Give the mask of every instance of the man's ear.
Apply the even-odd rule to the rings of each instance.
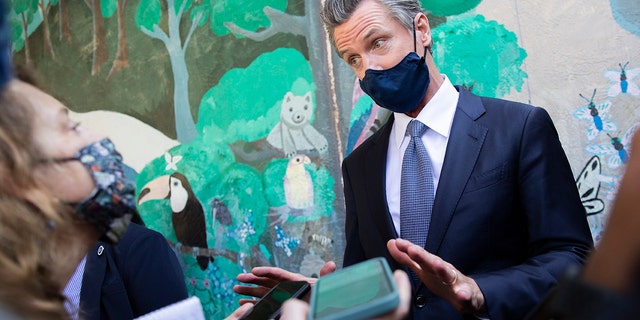
[[[414,21],[416,28],[417,43],[417,47],[430,47],[432,43],[432,39],[431,32],[429,24],[429,21],[427,17],[424,13],[418,13],[414,19]]]

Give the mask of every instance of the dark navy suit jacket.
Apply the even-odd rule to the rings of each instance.
[[[81,317],[87,320],[107,319],[122,320],[135,318],[165,306],[188,298],[183,272],[175,254],[169,246],[165,238],[159,233],[136,224],[131,223],[119,244],[115,246],[99,241],[88,254],[82,282],[80,303]]]
[[[479,97],[459,87],[460,95],[451,130],[433,209],[429,232],[426,241],[426,250],[449,262],[466,275],[472,277],[483,291],[490,319],[522,319],[557,281],[569,264],[582,264],[593,244],[584,209],[581,203],[571,169],[551,119],[545,109],[503,100]],[[392,267],[406,269],[392,259],[386,247],[386,241],[397,237],[387,206],[385,188],[386,157],[393,116],[383,127],[348,156],[342,164],[346,210],[344,267],[377,256],[386,257]],[[419,282],[414,287],[411,315],[415,319],[463,319],[449,303],[433,294]]]

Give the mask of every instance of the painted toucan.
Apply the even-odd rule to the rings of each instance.
[[[146,184],[142,189],[138,197],[138,204],[151,200],[158,199],[169,199],[172,212],[172,224],[177,239],[182,245],[204,249],[208,249],[206,227],[203,207],[194,194],[187,178],[182,174],[177,171],[172,174],[159,177]],[[211,258],[203,255],[197,255],[197,251],[194,251],[199,265],[202,270],[206,270],[209,262]]]

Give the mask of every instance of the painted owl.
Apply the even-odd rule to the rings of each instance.
[[[307,155],[299,154],[289,159],[284,179],[284,189],[287,206],[293,209],[306,209],[312,207],[314,203],[313,182],[310,175],[305,168],[305,164],[310,164],[311,160]]]

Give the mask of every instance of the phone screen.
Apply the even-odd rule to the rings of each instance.
[[[361,319],[381,314],[392,310],[399,304],[399,298],[396,287],[386,260],[382,258],[375,258],[360,263],[319,278],[314,287],[312,295],[312,319]]]
[[[239,318],[241,319],[252,320],[257,320],[278,319],[280,315],[282,303],[291,298],[297,298],[302,296],[308,292],[311,286],[305,281],[282,281],[274,287],[261,299],[255,304],[253,308]]]

